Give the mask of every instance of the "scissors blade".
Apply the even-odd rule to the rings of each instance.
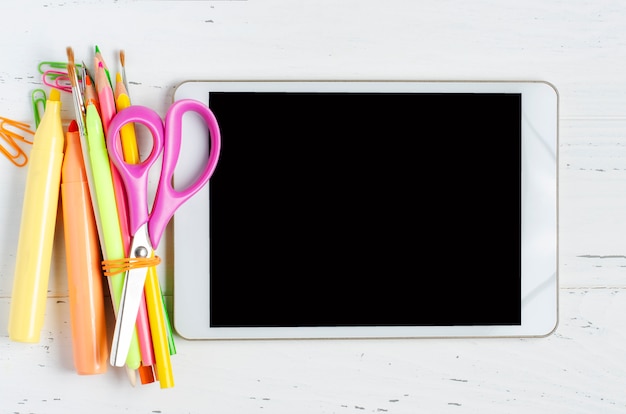
[[[127,358],[131,341],[136,323],[138,311],[144,288],[144,284],[148,269],[144,267],[130,269],[126,272],[122,294],[119,305],[111,350],[110,361],[111,365],[116,366],[123,366]],[[148,257],[153,251],[147,235],[147,225],[145,224],[140,227],[133,240],[130,253],[130,258]]]

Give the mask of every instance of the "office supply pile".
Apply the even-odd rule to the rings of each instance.
[[[174,384],[171,356],[176,354],[173,331],[157,275],[158,257],[155,252],[165,228],[177,209],[207,183],[216,167],[220,151],[220,131],[215,117],[205,104],[192,100],[179,100],[170,106],[164,119],[147,107],[131,104],[125,70],[125,53],[119,53],[121,70],[113,77],[96,45],[91,66],[76,62],[72,47],[67,47],[67,62],[43,62],[38,66],[44,83],[49,89],[49,97],[42,88],[34,91],[32,97],[35,126],[34,133],[27,125],[0,117],[0,138],[11,145],[8,150],[2,145],[3,152],[16,166],[26,166],[27,172],[8,326],[10,340],[31,343],[39,341],[44,319],[58,205],[62,208],[74,363],[77,374],[85,375],[106,373],[108,366],[124,367],[133,386],[138,375],[142,384],[158,382],[161,388],[172,388]],[[206,164],[195,182],[180,192],[172,187],[172,178],[181,147],[183,114],[192,111],[200,115],[208,127],[211,150]],[[152,137],[152,143],[147,156],[141,156],[135,127],[137,123],[144,125]],[[71,94],[74,116],[65,131],[61,114],[61,94]],[[148,204],[149,171],[159,160],[160,174],[152,207]],[[112,306],[115,322],[112,341],[108,339],[105,306]],[[29,156],[15,141],[33,145]],[[110,305],[105,299],[107,290],[110,294]]]

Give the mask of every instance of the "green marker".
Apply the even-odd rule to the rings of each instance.
[[[100,225],[101,239],[104,245],[103,254],[105,260],[114,260],[123,259],[125,255],[123,242],[115,195],[111,168],[105,142],[102,121],[94,104],[88,104],[86,111],[86,132],[91,169],[92,173]],[[124,273],[108,276],[111,294],[116,315],[121,300],[124,282]],[[141,363],[141,357],[137,335],[135,330],[132,338],[126,364],[130,369],[137,369]]]

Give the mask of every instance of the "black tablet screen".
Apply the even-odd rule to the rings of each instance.
[[[257,93],[212,92],[208,101],[219,122],[222,138],[222,155],[210,184],[210,324],[215,327],[481,325],[519,325],[521,321],[520,255],[521,243],[521,95],[479,93]]]

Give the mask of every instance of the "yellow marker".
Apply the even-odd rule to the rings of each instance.
[[[41,121],[35,133],[28,166],[14,276],[8,328],[10,340],[21,342],[38,342],[44,318],[59,195],[64,145],[64,134],[62,126],[60,92],[56,89],[52,89]]]

